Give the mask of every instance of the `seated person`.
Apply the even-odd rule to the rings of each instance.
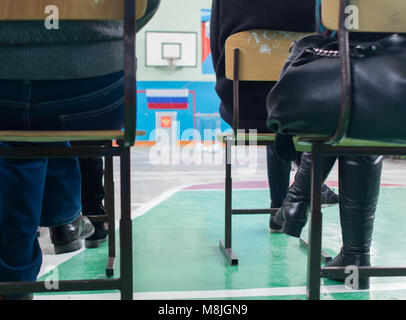
[[[340,267],[352,265],[357,266],[370,266],[370,249],[372,242],[373,229],[376,210],[379,196],[382,167],[382,156],[324,156],[322,177],[324,181],[337,159],[339,163],[339,182],[340,196],[339,200],[340,212],[340,219],[342,234],[342,247],[340,252],[333,260],[326,263],[325,267]],[[310,203],[311,153],[304,153],[301,159],[300,167],[296,174],[295,179],[281,208],[271,219],[271,225],[282,227],[282,232],[290,236],[299,237],[303,228],[307,221]],[[375,41],[389,35],[385,34],[360,34],[354,33],[350,35],[350,40],[361,41]],[[359,289],[369,289],[369,278],[360,278],[359,283]],[[323,30],[326,35],[330,34],[330,30]],[[287,155],[288,152],[281,152]],[[289,157],[295,156],[292,153]]]
[[[83,216],[102,215],[106,214],[103,202],[105,196],[105,192],[103,184],[103,177],[104,173],[103,166],[103,159],[99,157],[78,158],[81,172],[81,198],[82,212]],[[65,238],[68,230],[77,229],[72,224],[67,224],[61,226],[50,228],[51,241],[54,245],[56,253],[65,253],[75,251],[81,249],[82,245],[81,239],[84,237],[76,233],[69,239]],[[100,243],[107,240],[107,232],[103,222],[92,222],[95,230],[91,236],[85,238],[85,247],[88,248],[95,248],[99,247]],[[137,32],[141,30],[155,14],[159,7],[161,0],[149,0],[145,15],[137,21]],[[71,142],[72,145],[93,145],[93,142]]]
[[[114,130],[121,129],[123,124],[123,21],[60,21],[59,30],[49,30],[45,28],[44,21],[2,21],[0,25],[0,130]],[[4,159],[0,157],[0,173],[2,180],[0,187],[0,282],[19,281],[36,281],[42,262],[42,255],[36,234],[38,226],[53,227],[63,226],[58,245],[63,246],[72,241],[90,236],[94,229],[91,223],[81,215],[81,180],[78,160],[74,158]],[[67,146],[69,143],[32,143],[0,142],[1,147],[17,146],[21,147],[40,146]],[[1,295],[0,299],[31,299],[32,295]],[[152,0],[156,7],[160,0]]]
[[[212,0],[212,13],[210,25],[210,38],[213,63],[216,74],[216,90],[221,100],[220,107],[220,115],[228,124],[232,125],[233,113],[233,96],[232,81],[227,79],[225,75],[225,42],[228,37],[238,32],[253,29],[267,29],[306,32],[315,32],[315,5],[314,0],[297,1],[293,0],[270,0],[266,1],[258,0],[249,1],[239,0]],[[266,103],[266,98],[275,82],[253,81],[240,81],[240,129],[255,129],[260,133],[270,133],[265,121],[267,116]],[[281,160],[277,155],[273,147],[267,146],[267,160],[268,178],[271,196],[271,207],[280,208],[286,196],[290,180],[291,162]],[[324,184],[323,189],[323,203],[333,204],[338,202],[338,196]],[[281,232],[281,226],[271,226],[271,231],[276,232]],[[300,161],[300,152],[295,156],[297,165]]]

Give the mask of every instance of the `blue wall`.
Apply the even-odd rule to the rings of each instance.
[[[137,128],[140,130],[146,130],[146,136],[137,138],[139,140],[149,140],[151,132],[155,129],[155,113],[158,111],[177,111],[177,120],[180,124],[180,135],[184,130],[193,128],[194,124],[193,117],[193,108],[194,104],[193,91],[195,95],[195,112],[198,113],[211,114],[219,112],[219,107],[220,101],[215,90],[215,82],[203,82],[193,81],[189,82],[179,81],[139,81],[137,84],[138,97],[137,108]],[[144,91],[148,89],[189,89],[188,109],[182,110],[163,110],[147,109],[147,99]],[[223,132],[230,127],[222,119],[220,128]],[[181,139],[179,135],[177,139]],[[153,141],[153,136],[151,138]]]

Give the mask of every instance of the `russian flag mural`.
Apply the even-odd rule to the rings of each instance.
[[[211,53],[210,48],[210,25],[211,9],[201,9],[201,24],[202,46],[202,74],[214,74],[214,70],[213,66]]]
[[[146,89],[147,104],[147,108],[150,109],[173,110],[188,109],[188,105],[189,89]]]

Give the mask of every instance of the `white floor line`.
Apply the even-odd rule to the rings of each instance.
[[[177,192],[183,189],[190,187],[192,185],[183,185],[169,190],[165,192],[156,198],[153,199],[147,202],[132,212],[132,219],[135,219],[143,215],[154,207],[158,205],[172,196]]]
[[[302,286],[300,287],[288,287],[266,288],[243,289],[233,290],[215,290],[193,291],[179,291],[157,292],[146,292],[134,293],[134,300],[171,300],[178,299],[182,300],[197,299],[247,298],[260,297],[272,297],[281,296],[302,295],[306,295],[306,287]],[[41,295],[35,296],[35,300],[120,300],[120,293],[105,293],[103,294],[86,294],[64,295]],[[365,290],[361,292],[374,292],[397,291],[406,290],[406,282],[401,283],[372,284],[370,290]],[[334,285],[330,286],[321,286],[321,294],[346,293],[356,293],[360,291],[349,289],[342,285]]]
[[[61,264],[72,258],[85,250],[84,245],[83,245],[82,249],[70,253],[62,254],[43,255],[43,260],[38,278],[51,271]]]
[[[43,261],[40,272],[38,278],[49,272],[50,272],[56,268],[61,264],[67,261],[75,256],[85,250],[84,245],[82,249],[71,253],[56,255],[43,255]],[[190,187],[190,185],[184,185],[169,190],[165,192],[159,196],[145,203],[141,206],[132,212],[132,219],[135,219],[145,214],[154,207],[158,205],[172,196],[177,192],[185,188]],[[116,230],[120,229],[119,228],[119,220],[116,220]]]

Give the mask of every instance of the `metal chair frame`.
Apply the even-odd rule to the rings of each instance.
[[[234,50],[234,59],[233,68],[234,72],[233,83],[233,132],[231,136],[224,136],[223,141],[225,144],[225,221],[225,240],[220,240],[219,245],[220,248],[229,263],[234,266],[238,264],[238,259],[232,250],[232,215],[258,214],[269,214],[277,212],[278,208],[252,209],[233,209],[232,204],[232,167],[231,150],[232,146],[242,145],[249,145],[248,135],[238,135],[239,121],[239,74],[240,62],[239,55],[240,51],[237,47]],[[274,145],[274,135],[269,133],[269,138],[257,141],[255,145]]]
[[[128,300],[133,300],[133,263],[132,240],[131,197],[131,166],[130,149],[135,143],[136,135],[142,135],[142,132],[136,132],[136,0],[125,0],[124,5],[124,90],[125,104],[124,133],[112,137],[110,141],[116,139],[118,146],[107,145],[101,146],[46,147],[31,147],[21,148],[17,147],[7,148],[0,148],[0,157],[4,158],[71,157],[106,157],[106,199],[109,227],[109,257],[107,267],[107,274],[111,275],[114,268],[115,255],[114,224],[114,190],[112,157],[120,157],[120,187],[121,201],[120,236],[120,278],[81,280],[66,280],[58,281],[57,288],[48,289],[45,281],[29,282],[8,282],[0,283],[0,294],[11,294],[76,291],[119,290],[121,294],[121,299]],[[110,138],[94,136],[88,134],[84,140],[88,141],[105,140]],[[92,221],[105,221],[106,217],[97,217],[92,217]],[[17,138],[12,141],[30,141]],[[52,130],[48,134],[52,138]],[[60,137],[55,141],[62,141]],[[11,141],[6,139],[2,141]]]
[[[302,137],[301,141],[311,144],[312,155],[311,182],[311,207],[309,217],[309,238],[308,249],[307,286],[306,297],[310,300],[316,300],[320,299],[320,281],[321,277],[326,277],[338,279],[344,279],[349,274],[345,274],[345,267],[327,267],[321,268],[320,264],[322,248],[322,223],[321,200],[322,170],[322,157],[326,155],[402,155],[406,154],[406,145],[393,145],[381,146],[378,144],[347,146],[339,143],[345,138],[349,123],[351,114],[352,100],[352,81],[351,60],[349,46],[349,32],[345,27],[345,9],[349,4],[349,0],[340,0],[340,9],[338,37],[339,45],[341,72],[342,101],[339,121],[335,134],[330,138],[315,137],[311,138]],[[406,276],[406,267],[358,267],[359,278],[372,277],[387,277]]]
[[[279,208],[251,209],[233,209],[232,204],[232,170],[231,147],[239,145],[250,145],[250,134],[242,133],[238,133],[239,125],[239,89],[240,81],[276,81],[284,63],[289,54],[288,50],[293,40],[286,35],[290,32],[274,30],[253,29],[245,31],[252,32],[274,32],[282,34],[281,42],[287,42],[283,45],[281,45],[274,56],[258,55],[256,50],[253,51],[247,47],[247,41],[232,39],[234,35],[230,36],[227,40],[226,45],[226,78],[233,80],[233,111],[232,134],[223,136],[223,140],[225,147],[225,240],[220,240],[219,247],[231,265],[238,265],[238,259],[232,250],[232,215],[259,214],[269,214],[276,213]],[[270,146],[274,145],[275,139],[275,134],[267,133],[257,133],[256,146]],[[293,32],[296,40],[305,34]],[[268,63],[269,69],[264,69],[261,63]],[[257,59],[261,60],[260,64]],[[286,46],[286,50],[282,48]]]

